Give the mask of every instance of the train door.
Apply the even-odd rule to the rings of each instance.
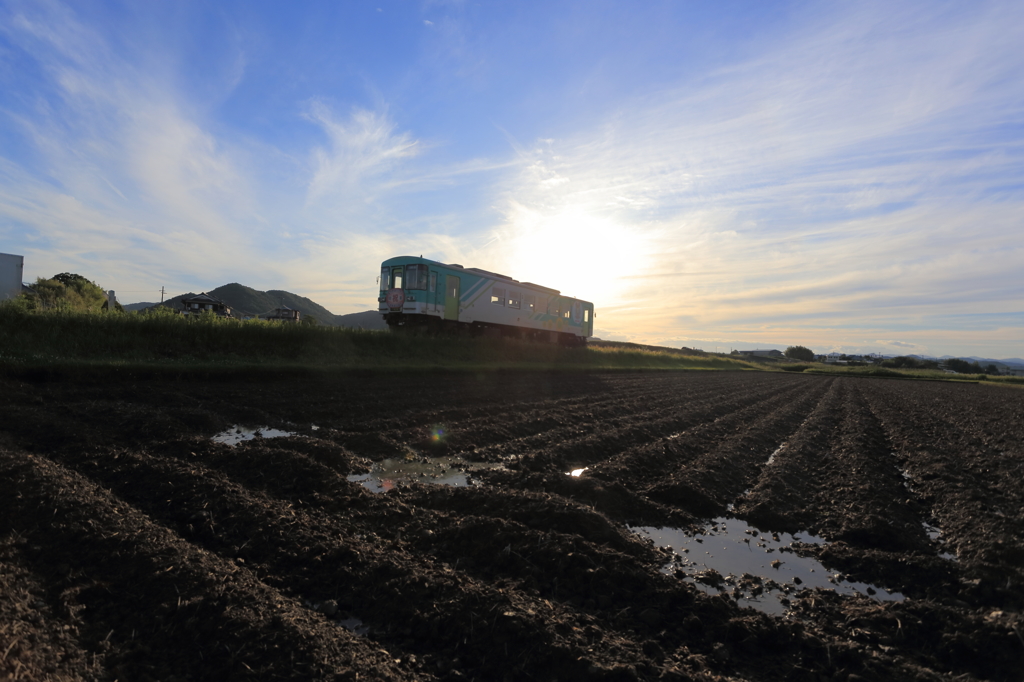
[[[458,321],[460,298],[460,278],[452,275],[446,275],[445,294],[445,308],[444,319]]]

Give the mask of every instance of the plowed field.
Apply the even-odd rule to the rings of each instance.
[[[356,376],[237,381],[0,382],[0,675],[10,679],[99,680],[412,680],[1021,680],[1024,668],[1024,392],[982,385],[757,373],[691,373]],[[766,575],[705,569],[696,557],[732,517],[748,527],[742,548],[772,561]],[[816,562],[838,590],[809,589],[781,570],[805,560]],[[699,544],[662,548],[635,527],[670,528]],[[438,485],[433,473],[468,461],[471,485]],[[241,427],[263,427],[267,435],[231,444],[210,437]],[[396,461],[422,466],[410,482],[378,472]]]

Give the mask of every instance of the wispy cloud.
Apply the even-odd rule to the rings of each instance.
[[[777,29],[736,44],[743,58],[709,57],[703,72],[688,68],[577,111],[573,94],[548,107],[553,86],[532,90],[544,74],[507,83],[509,100],[536,101],[553,119],[530,122],[529,135],[502,120],[487,129],[508,140],[507,153],[474,144],[483,133],[444,125],[474,116],[462,103],[501,96],[491,79],[516,44],[489,38],[507,19],[476,23],[481,14],[430,2],[404,26],[430,38],[378,72],[369,61],[354,66],[359,85],[338,90],[334,73],[318,80],[307,62],[282,65],[305,89],[278,85],[273,113],[237,122],[254,88],[282,55],[261,55],[262,41],[218,23],[226,45],[216,68],[183,73],[184,38],[152,47],[73,5],[47,0],[0,5],[0,236],[20,246],[40,275],[73,268],[117,282],[196,289],[235,280],[254,286],[300,290],[341,311],[371,307],[378,261],[401,252],[481,266],[556,287],[597,302],[599,335],[652,342],[755,340],[857,350],[854,346],[923,349],[936,344],[1022,343],[1020,215],[1024,215],[1024,85],[1024,8],[1015,2],[807,5]],[[372,25],[379,28],[399,14],[377,10]],[[430,83],[429,97],[411,83]]]
[[[329,148],[317,148],[313,151],[315,170],[309,186],[309,201],[314,202],[331,195],[351,201],[354,193],[371,194],[373,189],[369,182],[394,169],[399,162],[417,155],[421,145],[407,132],[396,132],[396,125],[388,119],[386,113],[373,112],[358,108],[353,110],[347,120],[339,120],[331,109],[321,101],[313,101],[310,106],[308,117],[322,128],[331,143]],[[364,201],[369,197],[358,197]]]
[[[0,212],[9,219],[33,229],[46,247],[31,255],[37,267],[52,269],[70,261],[85,270],[98,270],[119,277],[150,266],[165,271],[169,261],[195,275],[214,268],[227,252],[244,254],[251,245],[245,239],[245,222],[251,222],[254,193],[232,150],[204,127],[202,121],[184,112],[173,88],[114,52],[102,35],[79,21],[72,11],[55,3],[43,3],[12,14],[6,36],[40,65],[47,79],[37,84],[37,99],[18,110],[7,110],[8,117],[34,145],[35,158],[20,163],[4,160],[8,191],[0,201]]]
[[[604,268],[618,286],[604,291],[608,333],[652,340],[669,337],[680,325],[696,325],[703,334],[726,326],[752,329],[766,321],[809,329],[851,319],[869,327],[913,315],[972,310],[1008,311],[1020,300],[1019,265],[1024,259],[1018,238],[1024,159],[1019,139],[1009,142],[997,129],[1022,119],[1024,90],[1007,86],[1024,66],[1022,11],[1013,5],[988,6],[975,11],[952,5],[930,14],[871,4],[817,17],[766,50],[763,57],[710,72],[696,82],[624,103],[603,127],[562,140],[544,141],[525,153],[530,158],[509,195],[518,207],[552,216],[574,209],[601,220],[642,227],[644,258],[640,270]],[[629,245],[609,242],[605,248],[613,255]]]

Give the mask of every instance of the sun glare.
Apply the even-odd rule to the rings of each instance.
[[[640,273],[644,259],[643,240],[629,230],[605,218],[594,217],[581,211],[567,211],[548,217],[535,214],[518,215],[515,221],[509,259],[508,274],[521,281],[527,281],[559,289],[563,294],[594,302],[598,306],[612,304],[625,294],[631,280],[622,277]]]

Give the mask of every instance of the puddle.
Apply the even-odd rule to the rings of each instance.
[[[783,443],[776,448],[771,454],[766,462],[765,466],[769,466],[773,464],[777,455],[778,455],[780,451],[787,445]]]
[[[334,621],[334,622],[359,635],[366,635],[369,631],[369,627],[364,625],[361,620],[344,612],[340,612],[337,602],[332,600],[321,602],[313,602],[307,601],[303,604],[312,610],[323,614]]]
[[[342,619],[338,619],[336,622],[347,629],[359,635],[367,635],[369,631],[369,627],[364,625],[360,619],[353,617]]]
[[[922,528],[932,542],[941,548],[945,546],[945,541],[941,529],[926,522],[922,522]],[[944,551],[940,551],[938,557],[953,561],[958,561],[957,555]]]
[[[590,468],[588,466],[583,468],[575,469],[566,474],[573,477],[578,477],[582,475],[586,471]]]
[[[915,480],[910,471],[897,464],[897,468],[902,479],[902,485],[908,492],[912,493],[916,492],[914,488]],[[894,452],[889,454],[898,462],[898,454]]]
[[[265,438],[283,437],[295,435],[295,433],[266,427],[249,427],[235,426],[223,432],[212,436],[212,441],[225,443],[233,446],[243,441],[260,437]]]
[[[737,599],[737,603],[774,615],[784,615],[794,594],[804,589],[823,588],[845,595],[859,594],[881,601],[903,601],[903,595],[869,584],[844,580],[841,574],[829,570],[814,558],[798,556],[790,545],[795,542],[824,544],[824,539],[807,534],[762,533],[740,519],[720,517],[712,521],[705,529],[703,534],[694,536],[678,528],[630,527],[631,531],[648,536],[657,546],[671,549],[674,556],[662,569],[663,573],[676,575],[690,582],[709,595],[727,591]]]
[[[373,492],[382,493],[400,485],[415,482],[463,487],[473,485],[472,472],[481,470],[501,468],[503,464],[474,462],[470,463],[458,456],[428,457],[411,455],[405,458],[386,459],[375,464],[369,473],[355,474],[346,477],[350,481],[359,483]]]
[[[726,510],[729,512],[733,512],[735,509],[735,503],[728,503],[726,506]],[[748,488],[743,491],[739,498],[745,498],[752,490],[752,488]]]

